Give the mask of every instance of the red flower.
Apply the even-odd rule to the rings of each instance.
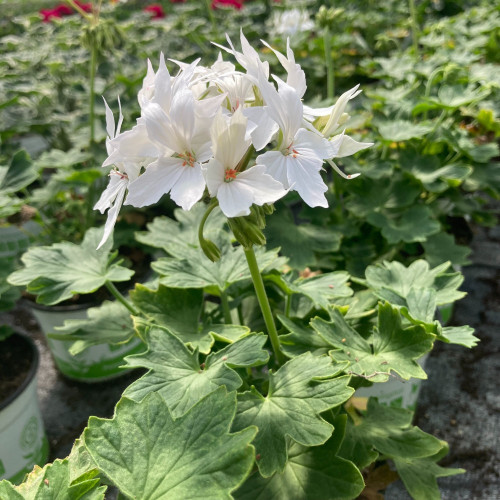
[[[165,17],[165,14],[161,5],[157,4],[153,4],[144,8],[143,11],[146,12],[151,13],[152,17],[152,19],[160,19]]]
[[[58,4],[55,8],[51,9],[43,9],[39,11],[43,18],[43,22],[50,22],[54,18],[60,18],[74,14],[75,12],[71,7],[65,4]],[[84,3],[79,0],[75,0],[75,2],[80,8],[86,12],[91,12],[92,8],[92,3]]]
[[[43,9],[39,12],[43,18],[43,22],[50,22],[54,18],[60,18],[64,16],[70,15],[74,12],[70,7],[64,4],[61,4],[52,9]]]
[[[233,7],[238,10],[240,10],[243,6],[243,2],[239,0],[212,0],[211,9],[215,9],[222,6],[228,6]]]
[[[77,5],[83,10],[88,13],[92,11],[92,3],[84,3],[80,0],[74,0]]]

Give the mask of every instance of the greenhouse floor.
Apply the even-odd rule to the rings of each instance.
[[[499,430],[500,426],[499,360],[500,342],[500,226],[489,229],[475,229],[472,259],[473,264],[463,269],[466,281],[462,287],[469,294],[456,305],[452,324],[473,326],[481,341],[477,347],[470,350],[460,346],[437,344],[426,364],[429,379],[423,383],[416,415],[416,425],[449,443],[450,452],[440,465],[465,468],[467,472],[462,475],[439,479],[443,499],[456,500],[500,500],[499,468],[500,458]],[[34,338],[41,352],[38,394],[51,449],[50,460],[68,455],[75,438],[82,432],[90,415],[109,417],[122,392],[140,373],[135,372],[105,383],[87,384],[71,381],[61,376],[55,368],[41,332],[27,307],[20,304],[15,310],[0,316],[1,320],[30,335]],[[384,497],[389,500],[402,500],[411,499],[399,480],[390,486]]]

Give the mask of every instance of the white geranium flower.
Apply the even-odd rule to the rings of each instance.
[[[249,215],[251,204],[261,205],[273,202],[284,196],[287,192],[280,183],[267,174],[265,165],[256,165],[242,172],[237,171],[238,166],[251,144],[247,131],[247,120],[239,107],[229,121],[220,113],[216,116],[212,129],[212,136],[214,147],[214,156],[203,169],[210,196],[217,197],[222,212],[228,217],[235,217]]]
[[[283,82],[279,81],[279,91],[261,76],[259,80],[259,87],[271,117],[278,125],[282,136],[277,151],[269,151],[257,157],[257,163],[265,165],[267,173],[283,184],[286,189],[296,190],[305,202],[311,207],[318,206],[327,207],[328,203],[324,194],[328,189],[321,177],[320,171],[322,170],[323,160],[332,156],[332,147],[326,139],[313,132],[301,127],[303,120],[303,106],[299,95],[296,90]]]
[[[304,106],[304,117],[311,122],[322,135],[327,138],[331,137],[330,142],[332,149],[331,158],[338,158],[352,155],[361,150],[372,146],[374,143],[360,142],[356,141],[343,132],[332,137],[331,136],[348,120],[349,116],[345,111],[348,102],[359,94],[362,90],[358,90],[359,85],[356,86],[342,94],[334,105],[330,107],[316,109]],[[347,179],[353,179],[361,174],[355,174],[347,175],[342,172],[331,159],[327,161],[338,174]]]
[[[271,32],[278,36],[282,36],[291,37],[299,33],[311,31],[314,27],[314,22],[310,19],[309,14],[305,11],[294,8],[281,11],[274,11],[271,21]]]
[[[144,117],[149,137],[163,152],[163,156],[159,158],[148,167],[145,172],[130,185],[126,203],[139,207],[149,205],[157,202],[163,194],[169,193],[173,200],[184,209],[188,210],[202,197],[205,186],[205,182],[201,169],[201,163],[206,161],[212,156],[209,126],[213,118],[205,115],[201,120],[197,118],[195,99],[188,88],[184,87],[173,95],[168,116],[157,103],[150,103],[144,110]]]
[[[93,208],[103,213],[108,209],[108,216],[105,225],[104,233],[98,248],[104,244],[113,230],[129,184],[138,177],[141,167],[151,160],[150,156],[156,156],[156,149],[147,140],[144,124],[139,124],[130,131],[121,133],[121,127],[123,120],[120,106],[118,123],[115,128],[115,122],[113,113],[104,99],[106,110],[106,128],[108,136],[106,140],[106,145],[109,156],[102,166],[115,165],[109,174],[110,182]],[[126,144],[131,154],[127,154],[123,147]]]

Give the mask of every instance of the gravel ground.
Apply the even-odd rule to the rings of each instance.
[[[469,293],[456,307],[452,323],[458,325],[467,324],[476,328],[476,334],[481,340],[480,344],[471,350],[458,346],[438,344],[427,361],[426,368],[429,378],[423,384],[416,416],[416,425],[450,443],[450,453],[441,464],[450,467],[460,467],[467,470],[467,474],[439,479],[443,500],[500,500],[499,463],[500,395],[498,389],[500,377],[500,334],[500,231],[498,227],[487,230],[479,229],[474,232],[472,265],[464,268],[465,280],[463,289]],[[14,311],[0,315],[0,323],[8,323],[33,337],[41,352],[38,393],[42,412],[51,448],[50,460],[68,455],[75,438],[79,436],[90,415],[110,417],[122,391],[141,373],[133,372],[123,377],[105,383],[87,384],[71,381],[63,377],[55,368],[41,332],[27,307],[20,304]],[[402,500],[411,499],[399,481],[390,486],[386,493],[386,500]]]

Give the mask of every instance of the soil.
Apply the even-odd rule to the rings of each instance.
[[[21,387],[29,375],[31,367],[34,361],[34,354],[28,340],[18,334],[12,334],[6,339],[0,342],[0,407],[5,400],[15,393],[17,389]]]

